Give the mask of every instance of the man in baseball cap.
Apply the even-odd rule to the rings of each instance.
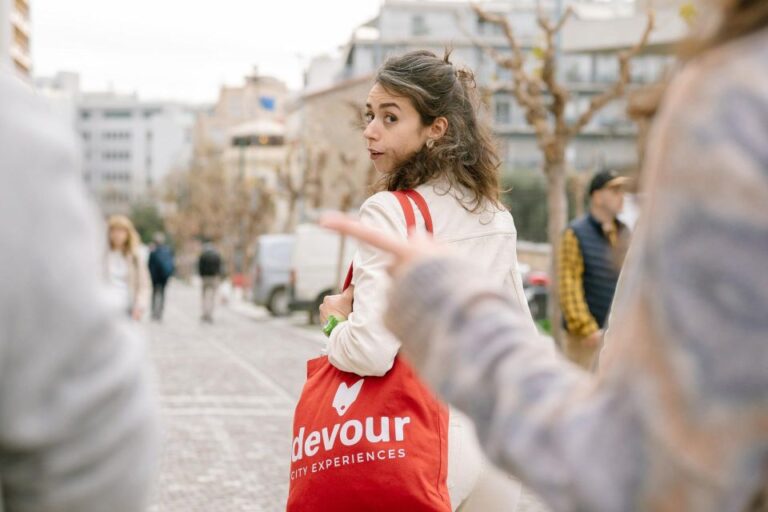
[[[601,341],[629,237],[629,230],[617,217],[623,208],[624,188],[629,179],[620,175],[615,170],[604,170],[595,174],[589,184],[589,213],[571,222],[563,234],[558,257],[560,280],[559,298],[567,334],[564,341],[564,353],[569,359],[587,369],[592,369]]]
[[[620,175],[614,170],[604,170],[595,174],[590,182],[588,191],[590,198],[595,191],[607,188],[618,187],[623,187],[629,183],[630,179]]]

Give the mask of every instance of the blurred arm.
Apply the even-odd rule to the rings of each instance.
[[[145,373],[145,346],[108,295],[99,269],[102,265],[100,228],[78,181],[73,132],[50,115],[38,99],[5,76],[0,76],[0,141],[0,251],[3,255],[0,267],[0,473],[3,511],[90,512],[132,512],[144,509],[156,455],[156,432],[154,398]]]

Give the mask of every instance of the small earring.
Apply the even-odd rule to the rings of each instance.
[[[434,139],[427,139],[426,143],[426,147],[429,149],[431,149],[434,147],[435,141]]]

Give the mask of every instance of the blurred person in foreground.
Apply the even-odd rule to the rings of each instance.
[[[149,275],[145,261],[140,252],[140,238],[131,220],[123,215],[114,215],[108,218],[108,232],[109,250],[106,256],[106,270],[108,282],[112,291],[117,297],[123,309],[134,321],[140,321],[147,309],[149,290]]]
[[[425,379],[445,398],[472,416],[487,454],[501,467],[522,478],[556,511],[614,512],[619,511],[721,512],[767,509],[764,499],[768,476],[768,144],[768,2],[749,0],[718,2],[719,23],[709,41],[686,64],[667,91],[649,143],[643,182],[646,198],[616,294],[597,377],[549,352],[506,292],[467,263],[446,255],[425,239],[411,245],[339,217],[326,218],[325,225],[360,238],[395,254],[395,279],[385,320]]]
[[[611,170],[595,173],[589,184],[589,212],[574,220],[563,233],[558,255],[559,275],[559,298],[567,333],[564,342],[564,353],[567,358],[586,369],[591,369],[600,346],[609,311],[614,295],[620,271],[629,241],[629,229],[617,218],[623,209],[624,187],[628,179]]]
[[[0,277],[0,510],[50,512],[132,512],[144,509],[155,462],[156,431],[153,395],[144,370],[144,345],[108,291],[99,269],[103,268],[103,235],[79,181],[74,134],[28,87],[10,75],[0,71],[0,246],[3,250]]]
[[[166,242],[166,238],[164,233],[159,232],[154,235],[154,247],[150,253],[148,261],[148,266],[152,283],[152,301],[151,305],[152,313],[152,319],[161,322],[165,304],[165,289],[170,278],[173,274],[175,269],[174,258],[173,252]]]

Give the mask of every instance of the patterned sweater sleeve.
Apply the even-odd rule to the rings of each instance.
[[[417,263],[394,285],[386,323],[403,342],[403,349],[433,388],[474,420],[486,452],[499,466],[523,478],[555,511],[692,510],[699,512],[743,510],[764,481],[768,447],[768,316],[764,313],[768,298],[768,153],[765,143],[768,139],[768,64],[765,32],[693,66],[673,84],[652,137],[646,164],[647,196],[634,244],[616,294],[606,346],[611,350],[596,378],[556,357],[530,328],[498,284],[481,279],[470,264],[446,256]]]

